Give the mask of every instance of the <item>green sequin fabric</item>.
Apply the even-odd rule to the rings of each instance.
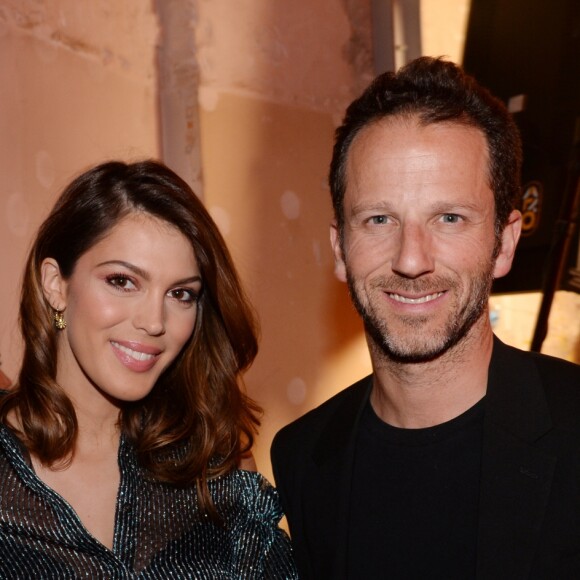
[[[131,446],[122,439],[119,451],[121,481],[117,499],[113,550],[106,548],[87,531],[70,505],[36,476],[25,453],[9,429],[0,424],[0,579],[212,579],[297,579],[288,536],[277,526],[282,514],[276,491],[260,474],[239,470],[209,482],[209,487],[214,503],[223,520],[222,526],[213,523],[198,512],[195,488],[179,489],[144,478]]]

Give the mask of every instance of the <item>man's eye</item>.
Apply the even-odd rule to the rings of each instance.
[[[388,220],[387,216],[383,215],[379,215],[377,216],[373,216],[370,218],[370,222],[374,225],[382,225],[387,224]]]
[[[442,221],[445,223],[453,224],[454,223],[458,223],[461,219],[460,215],[454,214],[444,214],[442,217]]]

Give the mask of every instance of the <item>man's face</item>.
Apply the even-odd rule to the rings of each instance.
[[[494,197],[487,180],[488,154],[485,138],[479,130],[461,124],[443,123],[419,126],[414,119],[393,118],[380,121],[362,129],[351,145],[346,166],[346,189],[344,199],[344,229],[342,243],[336,227],[331,228],[331,239],[335,253],[337,277],[347,282],[355,304],[362,317],[371,342],[390,358],[404,362],[416,362],[434,359],[462,340],[476,326],[483,328],[489,324],[485,314],[492,279],[507,274],[519,235],[520,218],[518,212],[513,212],[499,242],[499,252],[495,260]]]

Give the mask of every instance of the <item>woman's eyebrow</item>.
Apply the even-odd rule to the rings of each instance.
[[[111,260],[102,262],[97,265],[99,267],[107,265],[118,265],[123,267],[129,270],[142,278],[147,281],[151,281],[151,276],[148,272],[137,266],[128,262],[120,260]],[[193,275],[195,276],[188,277],[176,281],[173,283],[177,285],[198,282],[202,281],[201,275]]]

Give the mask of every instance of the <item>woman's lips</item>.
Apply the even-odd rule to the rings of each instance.
[[[161,352],[158,348],[131,342],[110,341],[114,353],[123,365],[133,371],[138,372],[145,372],[151,369],[156,363]]]

